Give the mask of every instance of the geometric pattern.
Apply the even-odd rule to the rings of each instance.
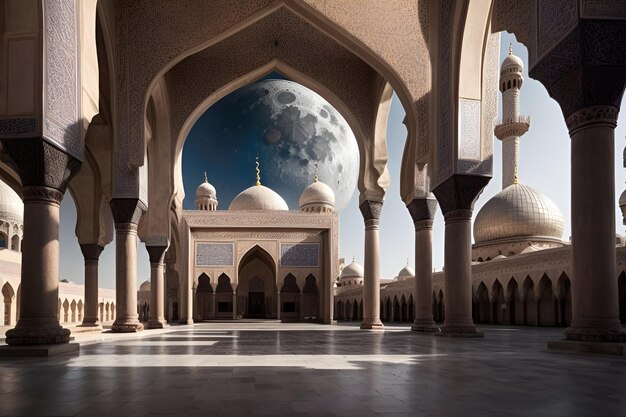
[[[234,266],[234,243],[196,243],[196,253],[195,266]]]
[[[301,243],[299,244],[283,243],[281,245],[281,253],[280,264],[281,266],[296,267],[319,267],[319,243]]]

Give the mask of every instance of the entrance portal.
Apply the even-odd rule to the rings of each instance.
[[[275,278],[276,268],[274,260],[269,253],[259,246],[253,246],[242,258],[239,264],[237,294],[237,316],[245,318],[249,318],[264,319],[276,317],[276,291]]]

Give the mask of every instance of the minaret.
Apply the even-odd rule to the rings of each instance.
[[[520,91],[523,81],[523,61],[512,53],[512,47],[509,45],[509,54],[502,63],[500,77],[499,85],[502,96],[502,122],[495,127],[495,136],[502,141],[502,188],[504,189],[517,182],[517,167],[519,155],[519,145],[520,137],[528,131],[530,123],[530,117],[519,115],[520,95]]]
[[[204,176],[204,182],[199,185],[196,190],[196,197],[195,202],[196,206],[196,210],[209,211],[215,211],[217,208],[218,202],[215,189],[208,181],[207,175],[205,171]]]

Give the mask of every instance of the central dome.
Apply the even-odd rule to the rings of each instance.
[[[288,205],[280,195],[271,189],[262,185],[255,185],[243,191],[233,199],[228,210],[289,210]]]
[[[519,183],[514,183],[497,194],[484,205],[477,215],[474,225],[474,236],[476,244],[490,241],[523,237],[543,237],[561,239],[563,234],[564,224],[563,216],[559,209],[553,201],[530,187]]]

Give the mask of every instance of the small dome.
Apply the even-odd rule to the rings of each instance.
[[[355,277],[362,278],[364,275],[364,270],[362,266],[355,261],[353,260],[349,265],[345,266],[340,275],[341,280],[342,279],[347,278],[351,278]]]
[[[504,60],[501,66],[501,70],[503,70],[514,67],[521,68],[525,67],[521,58],[511,53]]]
[[[407,265],[398,273],[398,277],[402,277],[415,276],[415,272],[414,271],[411,267]]]
[[[140,291],[151,291],[151,282],[150,280],[146,280],[140,285],[139,290]]]
[[[0,221],[10,221],[12,222],[23,223],[23,218],[24,206],[22,201],[12,188],[4,182],[0,181]]]
[[[233,199],[229,207],[229,210],[282,210],[284,211],[289,210],[288,205],[280,195],[271,189],[262,185],[255,185],[243,191]]]
[[[335,195],[332,189],[324,183],[320,181],[316,181],[305,188],[300,197],[299,202],[300,210],[308,206],[316,205],[323,206],[331,206],[334,210],[335,204]]]
[[[199,185],[196,190],[196,198],[211,198],[216,199],[216,190],[214,186],[208,182],[208,180],[205,173],[205,178],[204,182]]]
[[[564,224],[563,216],[559,209],[553,201],[530,187],[519,183],[514,183],[497,194],[486,203],[479,212],[474,223],[474,237],[476,243],[505,239],[524,237],[544,237],[562,239]]]

